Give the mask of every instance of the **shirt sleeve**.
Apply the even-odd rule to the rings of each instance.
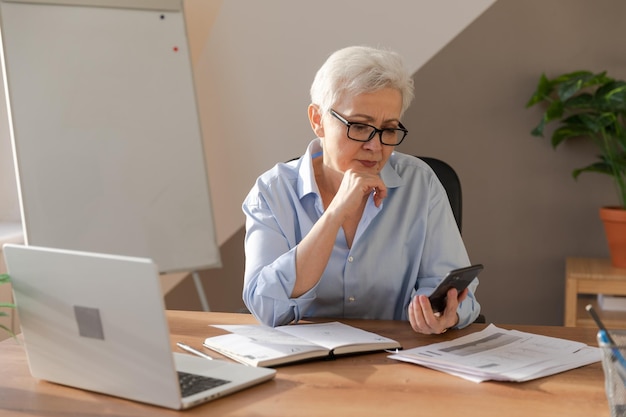
[[[277,222],[276,218],[282,218],[278,210],[289,211],[287,201],[271,203],[267,200],[258,183],[252,190],[244,202],[243,210],[246,215],[246,235],[244,243],[246,256],[243,295],[244,303],[261,323],[271,326],[283,325],[301,319],[301,313],[315,300],[315,287],[297,298],[292,298],[291,294],[295,284],[296,272],[296,241],[295,230]]]

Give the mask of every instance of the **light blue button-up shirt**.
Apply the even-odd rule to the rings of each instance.
[[[426,163],[415,157],[393,152],[380,174],[388,189],[381,206],[377,208],[370,196],[358,226],[352,247],[348,248],[342,228],[337,235],[333,251],[323,274],[316,286],[298,298],[291,297],[296,278],[296,252],[298,244],[325,211],[314,176],[311,159],[322,156],[319,139],[314,139],[304,156],[296,161],[278,164],[260,176],[243,203],[246,220],[245,252],[246,258],[243,298],[246,305],[259,321],[270,326],[282,325],[306,317],[354,318],[408,320],[407,313],[408,304],[416,294],[430,294],[446,273],[453,269],[471,265],[444,189],[436,175]],[[479,314],[480,306],[473,295],[479,282],[476,278],[470,286],[469,296],[458,306],[459,328],[469,325]]]

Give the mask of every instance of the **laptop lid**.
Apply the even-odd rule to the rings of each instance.
[[[172,354],[157,266],[150,259],[10,244],[5,244],[3,248],[7,269],[11,279],[31,374],[37,378],[57,383],[175,409],[187,408],[272,378],[276,370],[249,367],[225,361],[212,361],[180,353]],[[177,371],[198,374],[229,382],[182,399],[176,366],[183,367]]]

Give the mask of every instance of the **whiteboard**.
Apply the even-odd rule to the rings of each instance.
[[[209,187],[181,0],[46,0],[34,1],[0,0],[0,23],[3,43],[6,85],[25,239],[27,244],[152,258],[163,272],[204,269],[221,265],[214,227]]]

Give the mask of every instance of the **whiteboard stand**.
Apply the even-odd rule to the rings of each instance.
[[[192,273],[192,277],[195,285],[201,305],[204,311],[210,311],[208,300],[207,300],[203,285],[200,278],[198,271],[193,271]]]

